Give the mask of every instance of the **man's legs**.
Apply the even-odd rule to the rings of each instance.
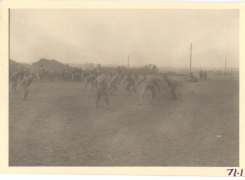
[[[155,98],[155,87],[154,86],[150,88],[152,94],[151,103],[152,105]]]
[[[106,103],[106,109],[109,109],[109,106],[110,102],[108,96],[107,91],[105,90],[102,95],[103,95],[104,99]]]
[[[146,94],[149,89],[148,85],[144,85],[146,86],[144,87],[141,95],[140,102],[138,103],[139,105],[143,103],[142,102]]]
[[[183,96],[182,95],[179,89],[179,84],[176,89],[176,90],[178,93],[179,97]]]
[[[115,85],[113,84],[111,84],[109,90],[110,90],[109,93],[111,95],[115,89]]]
[[[99,103],[101,96],[101,92],[99,90],[97,93],[96,103],[96,107],[99,107]]]
[[[128,93],[131,94],[131,89],[130,91],[131,83],[127,83],[126,90],[130,92]]]
[[[171,94],[173,99],[177,99],[176,92],[175,92],[177,87],[178,87],[175,83],[171,88]]]
[[[29,88],[23,85],[22,87],[24,91],[23,101],[27,100],[27,97],[29,92]]]
[[[138,96],[138,91],[135,89],[134,84],[131,84],[132,88],[133,86],[133,90]]]
[[[89,81],[86,81],[86,84],[84,89],[85,91],[88,85]]]
[[[93,90],[94,86],[94,82],[91,82],[92,87],[91,90]]]

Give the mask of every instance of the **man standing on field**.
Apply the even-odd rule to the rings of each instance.
[[[135,87],[136,87],[141,83],[144,81],[145,81],[145,85],[142,92],[140,100],[141,101],[137,104],[141,105],[143,100],[145,96],[149,89],[150,91],[151,89],[152,96],[151,100],[151,104],[152,104],[154,99],[155,99],[155,86],[157,86],[159,92],[160,90],[159,86],[155,78],[152,74],[152,71],[149,71],[149,74],[144,77],[137,83]]]
[[[26,101],[27,99],[27,98],[29,91],[29,87],[36,75],[34,72],[32,73],[31,74],[31,75],[25,78],[21,81],[21,86],[24,90],[24,94],[23,101]]]
[[[99,107],[99,104],[101,96],[103,96],[106,103],[106,109],[109,109],[109,104],[110,102],[108,97],[107,88],[108,84],[107,86],[107,77],[106,72],[107,71],[103,70],[101,75],[98,76],[95,81],[95,84],[97,88],[97,94],[96,103],[96,107]]]
[[[135,79],[130,75],[132,74],[128,73],[126,78],[125,79],[124,84],[127,83],[126,90],[130,92],[129,93],[130,95],[132,91],[131,90],[131,85],[133,87],[133,91],[138,95],[138,93],[134,86],[135,84]]]
[[[117,84],[120,84],[119,80],[120,72],[121,74],[120,70],[118,73],[113,76],[109,83],[109,88],[108,88],[110,96],[112,93],[112,92],[116,90],[117,86]]]

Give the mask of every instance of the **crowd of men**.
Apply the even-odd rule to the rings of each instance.
[[[96,87],[97,91],[96,106],[98,108],[101,97],[103,97],[105,101],[107,110],[109,107],[110,101],[108,95],[111,95],[114,91],[118,89],[118,85],[122,84],[125,89],[130,94],[133,92],[139,96],[137,88],[144,81],[144,85],[140,96],[139,103],[137,104],[141,105],[145,96],[148,91],[151,91],[151,103],[155,102],[154,101],[156,92],[156,87],[160,92],[159,84],[160,80],[155,77],[153,71],[148,69],[146,73],[140,73],[136,70],[128,70],[126,71],[119,68],[109,69],[103,68],[99,68],[83,70],[80,68],[71,68],[67,67],[63,69],[55,68],[50,68],[46,69],[42,66],[40,69],[36,70],[37,69],[25,71],[22,69],[14,71],[10,77],[10,81],[12,84],[12,91],[16,92],[18,80],[20,80],[20,84],[24,91],[23,101],[27,100],[28,95],[29,91],[29,87],[35,78],[41,81],[71,81],[78,82],[85,81],[84,91],[90,85],[92,90]],[[163,75],[162,77],[165,81],[169,87],[172,99],[176,99],[181,96],[179,88],[182,86],[181,82]],[[202,70],[199,72],[200,80],[204,79],[205,81],[207,78],[207,71],[203,72]],[[191,85],[198,82],[198,79],[190,72],[190,79]],[[141,78],[138,82],[138,76],[144,76]],[[39,76],[39,78],[36,77]]]

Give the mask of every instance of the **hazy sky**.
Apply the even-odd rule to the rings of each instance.
[[[190,43],[193,43],[193,67],[206,67],[223,68],[225,58],[227,58],[227,67],[237,68],[239,65],[239,10],[10,10],[10,45],[11,53],[10,58],[18,62],[32,63],[37,61],[41,58],[55,59],[63,63],[93,63],[127,65],[127,55],[130,57],[130,65],[134,66],[152,63],[158,66],[163,66],[184,67],[189,66],[190,52]]]

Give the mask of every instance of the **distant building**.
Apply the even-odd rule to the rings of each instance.
[[[36,68],[44,67],[45,68],[49,68],[53,67],[58,68],[63,68],[68,66],[64,64],[59,62],[59,61],[53,59],[51,60],[45,59],[43,58],[41,59],[37,62],[33,63],[33,67]]]

